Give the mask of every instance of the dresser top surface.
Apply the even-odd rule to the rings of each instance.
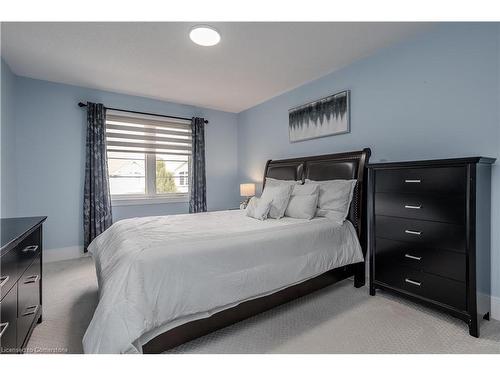
[[[7,251],[16,243],[18,239],[22,237],[31,230],[45,221],[47,217],[45,216],[40,216],[38,217],[30,217],[8,218],[0,218],[0,253],[4,254],[3,253]]]
[[[410,167],[418,167],[450,165],[473,164],[481,163],[484,164],[492,164],[497,160],[494,158],[477,156],[477,157],[452,158],[444,159],[421,160],[409,161],[391,162],[369,163],[368,168],[378,169],[376,168],[387,168]]]

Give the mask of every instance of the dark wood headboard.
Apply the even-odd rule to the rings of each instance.
[[[348,218],[356,228],[365,256],[366,254],[366,198],[367,166],[371,153],[369,147],[362,150],[350,152],[277,160],[268,160],[265,167],[263,186],[264,188],[266,177],[285,180],[299,180],[303,181],[307,179],[319,181],[337,179],[356,179],[357,182],[350,208]]]

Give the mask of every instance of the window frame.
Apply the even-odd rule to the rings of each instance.
[[[110,190],[112,206],[119,206],[140,205],[155,204],[178,203],[185,203],[189,202],[190,191],[191,187],[189,183],[189,173],[183,178],[186,178],[188,191],[184,193],[156,193],[156,158],[157,154],[153,153],[144,153],[145,171],[145,194],[112,194]],[[192,155],[188,154],[188,170],[191,170]],[[107,159],[109,159],[109,152],[115,152],[117,151],[107,149],[106,152]]]
[[[180,178],[179,182],[179,186],[187,186],[189,187],[188,177],[188,173],[183,171],[182,171],[180,172],[179,173],[179,178]],[[189,161],[188,162],[189,164]]]

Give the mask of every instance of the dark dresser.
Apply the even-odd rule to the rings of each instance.
[[[12,218],[0,219],[0,241],[1,245],[0,258],[0,353],[15,353],[22,352],[26,345],[33,329],[37,322],[41,322],[42,314],[42,225],[47,217],[26,217],[22,218]]]
[[[491,271],[490,260],[491,165],[496,159],[478,157],[468,158],[373,164],[369,165],[368,205],[370,264],[370,294],[375,295],[376,289],[383,289],[439,309],[465,321],[472,336],[479,337],[479,325],[483,318],[489,320],[490,306]]]

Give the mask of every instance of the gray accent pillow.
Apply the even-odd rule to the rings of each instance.
[[[272,218],[279,219],[283,217],[289,201],[291,194],[294,185],[290,184],[282,184],[284,185],[268,186],[266,185],[260,199],[271,200],[271,207],[268,216]]]
[[[246,208],[246,216],[248,216],[256,219],[263,220],[267,219],[269,211],[271,207],[271,201],[255,197],[252,197],[249,202]]]
[[[281,180],[268,177],[266,177],[266,182],[265,186],[276,186],[289,185],[293,185],[302,184],[302,182],[301,181],[289,180]]]
[[[292,195],[290,199],[287,207],[285,212],[285,216],[294,218],[305,219],[311,220],[316,214],[317,206],[318,194],[314,195]]]
[[[285,212],[285,216],[290,217],[311,220],[316,214],[317,205],[319,193],[319,185],[315,184],[309,184],[307,185],[294,185],[293,187],[292,194]]]
[[[316,197],[319,193],[319,185],[317,184],[309,183],[311,184],[298,185],[294,185],[294,187],[292,191],[292,196],[305,195],[316,195]]]

